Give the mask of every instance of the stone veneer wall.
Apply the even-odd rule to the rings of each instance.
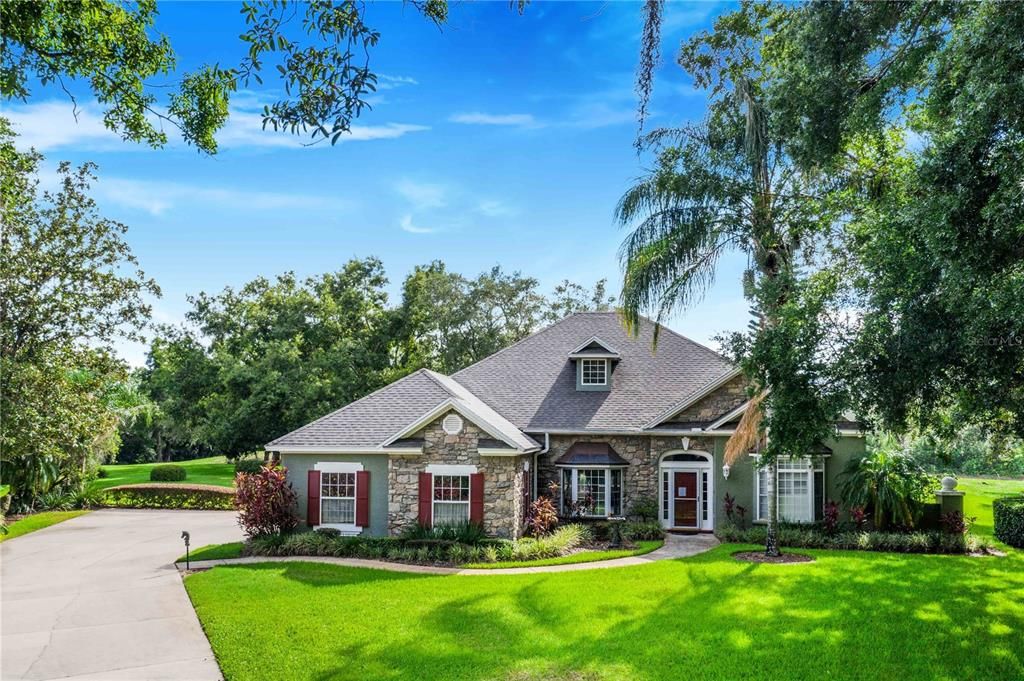
[[[608,443],[623,458],[629,462],[629,467],[624,470],[623,491],[623,511],[628,512],[631,501],[640,496],[658,497],[658,469],[660,457],[670,450],[682,450],[681,437],[655,437],[643,435],[631,436],[603,436],[582,434],[578,435],[551,435],[549,452],[538,458],[538,490],[545,494],[551,482],[559,483],[558,469],[555,463],[574,442],[601,442]],[[702,451],[714,456],[714,439],[694,437],[690,439],[689,447],[690,451]]]
[[[530,459],[532,455],[505,457],[480,457],[477,448],[482,431],[463,416],[464,428],[458,435],[447,435],[441,426],[441,420],[448,414],[443,414],[412,437],[425,439],[423,455],[401,456],[390,456],[388,463],[389,502],[388,507],[388,532],[394,535],[418,522],[418,496],[419,474],[430,464],[474,465],[484,476],[484,526],[487,533],[496,536],[514,538],[520,536],[525,511],[523,501],[526,474],[523,469],[524,462]]]
[[[746,392],[746,383],[744,377],[740,375],[725,384],[714,392],[667,420],[671,422],[705,422],[717,419],[736,408],[749,399]]]

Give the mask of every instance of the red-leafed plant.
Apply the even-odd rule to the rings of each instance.
[[[854,506],[849,509],[850,517],[854,522],[857,530],[859,531],[863,530],[868,518],[868,513],[865,507],[861,506]]]
[[[527,513],[526,523],[529,534],[535,537],[541,537],[550,534],[558,523],[558,515],[555,505],[550,496],[541,495],[531,503]]]
[[[829,535],[834,535],[838,530],[839,524],[840,508],[838,503],[830,500],[824,505],[823,514],[823,525],[825,532]]]
[[[727,492],[724,496],[724,508],[727,518],[730,522],[734,522],[734,518],[736,503],[736,498]]]
[[[956,535],[962,535],[966,534],[976,518],[972,517],[966,517],[961,511],[953,511],[940,516],[940,522],[943,529],[947,534]]]
[[[282,533],[292,530],[298,525],[299,519],[296,512],[296,495],[291,485],[287,480],[285,470],[280,466],[267,465],[255,473],[239,473],[236,477],[236,489],[235,504],[239,514],[238,522],[247,537],[263,536]]]

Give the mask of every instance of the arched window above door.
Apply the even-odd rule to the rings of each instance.
[[[661,462],[694,462],[707,463],[711,461],[710,455],[701,453],[679,453],[667,455],[663,458]]]

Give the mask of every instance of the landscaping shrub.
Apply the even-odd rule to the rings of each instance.
[[[631,541],[654,540],[664,539],[666,533],[659,523],[649,521],[645,522],[638,522],[626,523],[621,530],[624,538]]]
[[[258,473],[263,467],[265,462],[257,458],[243,458],[235,461],[234,468],[236,475],[241,474],[249,474]]]
[[[234,506],[235,493],[232,489],[212,486],[190,485],[132,485],[121,487],[113,487],[103,492],[99,500],[99,505],[115,507],[138,508],[186,509],[193,510],[232,510]]]
[[[823,512],[823,519],[822,524],[824,529],[827,534],[832,535],[838,531],[840,511],[839,513],[839,505],[834,501],[829,500],[825,505]]]
[[[435,526],[428,529],[417,525],[406,528],[401,535],[402,539],[408,541],[437,541],[456,542],[469,545],[475,545],[486,539],[486,533],[480,525],[467,522],[458,524]]]
[[[556,507],[551,497],[543,495],[532,501],[527,512],[526,525],[529,533],[535,537],[547,535],[553,530],[558,523],[558,515]]]
[[[938,484],[937,478],[929,474],[903,449],[899,441],[892,437],[886,437],[877,450],[848,462],[840,476],[840,490],[844,501],[850,505],[872,508],[874,525],[878,530],[884,530],[890,523],[898,527],[913,528],[920,517],[925,503],[930,501]]]
[[[656,497],[647,495],[643,495],[634,499],[630,506],[628,516],[635,519],[641,523],[650,523],[656,521],[659,515],[659,505]]]
[[[968,533],[970,527],[977,518],[971,517],[967,517],[960,511],[953,511],[949,513],[943,514],[940,518],[940,523],[943,530],[948,534],[959,535],[963,535]]]
[[[185,467],[175,464],[166,464],[153,467],[150,472],[150,480],[154,482],[180,482],[185,480],[187,476],[187,471]]]
[[[997,539],[1011,546],[1018,548],[1024,548],[1024,495],[998,498],[993,501],[994,533]]]
[[[287,532],[295,528],[300,522],[296,512],[296,495],[291,485],[286,478],[285,469],[278,467],[263,467],[256,473],[237,476],[236,482],[237,490],[235,497],[235,506],[239,512],[239,523],[247,537]]]
[[[864,550],[909,553],[939,553],[958,554],[986,551],[992,547],[989,540],[968,534],[955,535],[937,531],[895,532],[884,532],[842,531],[832,535],[811,527],[784,525],[779,530],[779,544],[784,547],[838,550]],[[765,527],[759,526],[744,530],[728,525],[719,530],[718,537],[725,542],[755,544],[763,544],[765,540]]]

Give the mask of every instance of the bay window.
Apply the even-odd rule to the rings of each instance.
[[[561,515],[568,516],[600,517],[617,516],[622,515],[622,468],[587,468],[573,467],[561,469]]]

